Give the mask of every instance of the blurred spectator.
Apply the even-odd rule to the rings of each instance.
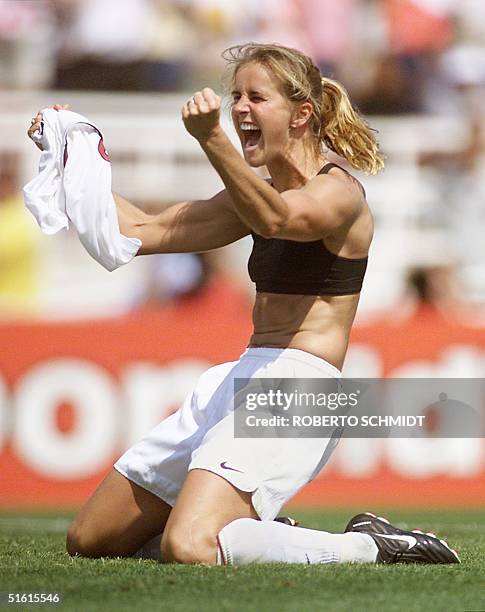
[[[359,107],[364,113],[375,114],[394,114],[423,112],[426,106],[427,88],[431,86],[439,65],[440,54],[450,42],[454,33],[449,0],[378,0],[386,24],[388,47],[376,55],[373,66],[373,73],[366,91],[361,94],[362,98],[359,102]]]
[[[144,67],[143,62],[148,50],[150,25],[155,16],[154,5],[150,0],[86,0],[55,0],[54,4],[58,20],[59,45],[57,74],[55,86],[64,89],[127,90],[143,90]]]
[[[471,43],[483,46],[485,43],[485,3],[481,0],[460,0],[460,2],[450,2],[457,24],[457,34],[459,42],[468,41]]]
[[[422,106],[418,87],[412,76],[396,56],[390,53],[384,53],[374,58],[373,73],[366,87],[360,91],[357,97],[357,103],[360,111],[365,114],[394,115],[419,112]]]
[[[294,0],[250,0],[247,5],[249,19],[246,30],[244,40],[254,40],[258,42],[276,43],[291,47],[297,48],[311,56],[313,47],[305,28],[305,24],[299,4]]]
[[[197,49],[190,59],[192,66],[192,89],[199,88],[202,84],[218,88],[224,63],[221,58],[221,53],[223,49],[233,44],[244,42],[247,25],[250,21],[251,5],[251,0],[244,2],[237,0],[186,0],[192,6],[191,15],[197,29]]]
[[[50,4],[47,0],[25,1],[16,1],[2,0],[0,4],[0,88],[23,88],[44,87],[50,84],[54,68],[54,48],[52,42],[54,38],[54,20]]]
[[[404,59],[409,58],[411,65],[413,60],[419,62],[421,57],[432,51],[441,51],[451,40],[453,33],[452,22],[450,18],[450,10],[453,4],[450,0],[381,0],[387,20],[390,46],[393,52]]]
[[[151,257],[148,269],[148,275],[145,280],[143,293],[136,298],[136,308],[155,308],[172,301],[195,295],[203,290],[211,275],[210,268],[203,254],[173,254],[155,255]]]
[[[465,306],[464,289],[457,275],[455,266],[444,264],[418,267],[410,271],[407,278],[407,292],[414,300],[414,314],[421,315],[433,314],[452,315],[457,313]]]
[[[166,91],[171,91],[183,88],[188,86],[187,79],[190,73],[191,58],[198,52],[199,40],[194,9],[186,0],[174,0],[170,3],[165,0],[155,0],[155,11],[150,26],[149,45],[145,56],[146,62],[144,70],[144,87],[149,90]]]
[[[0,79],[5,87],[44,87],[50,85],[67,89],[154,91],[172,91],[197,87],[202,83],[217,87],[223,63],[219,55],[224,47],[248,41],[275,42],[299,48],[313,57],[324,73],[342,80],[365,113],[394,114],[439,110],[446,107],[445,85],[440,81],[443,53],[448,72],[454,72],[457,61],[463,68],[465,55],[471,61],[467,73],[476,72],[485,43],[485,3],[480,0],[356,0],[144,0],[5,0],[0,2]],[[455,47],[446,54],[451,42]]]
[[[18,183],[18,161],[17,156],[3,153],[0,157],[0,318],[5,319],[20,318],[34,314],[37,308],[38,259],[39,261],[38,243],[39,235],[33,219],[24,206]]]
[[[433,185],[436,200],[431,212],[442,220],[449,232],[451,245],[458,256],[471,299],[483,301],[485,296],[485,274],[482,267],[485,257],[485,243],[482,236],[485,223],[485,132],[483,125],[485,110],[485,46],[457,43],[443,55],[441,63],[443,86],[446,95],[441,96],[447,100],[446,111],[455,113],[463,122],[463,144],[450,151],[430,151],[420,156],[418,161],[423,171]]]
[[[447,89],[448,96],[443,96],[448,103],[444,107],[444,111],[475,116],[485,111],[484,95],[485,91],[485,26],[483,26],[483,36],[480,40],[473,36],[463,37],[470,30],[463,25],[458,14],[457,19],[458,36],[454,44],[442,54],[439,66],[439,74],[443,83],[443,87]],[[485,21],[485,10],[482,14]]]
[[[341,78],[352,92],[356,91],[363,111],[373,113],[402,113],[433,109],[444,101],[433,81],[439,77],[441,57],[453,40],[457,50],[468,49],[468,54],[483,51],[485,32],[485,4],[480,0],[380,0],[142,0],[24,0],[0,1],[0,77],[4,85],[12,87],[45,86],[51,81],[54,86],[71,89],[172,91],[206,82],[215,86],[221,66],[220,52],[224,47],[245,41],[276,42],[299,48],[311,55],[320,66],[323,73]],[[57,58],[57,75],[52,79],[54,54]],[[452,71],[454,59],[452,55],[446,62]]]
[[[305,44],[309,53],[320,68],[322,74],[332,77],[338,75],[338,66],[344,57],[353,52],[358,43],[357,37],[358,33],[358,22],[361,0],[340,0],[336,2],[332,0],[295,0],[295,4],[298,8],[300,16],[300,22],[305,40]]]

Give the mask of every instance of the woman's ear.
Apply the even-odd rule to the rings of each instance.
[[[313,105],[309,102],[305,102],[300,104],[295,108],[292,120],[290,122],[290,127],[295,128],[301,127],[305,125],[309,120],[312,115],[313,111]]]

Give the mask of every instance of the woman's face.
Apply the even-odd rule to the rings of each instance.
[[[259,167],[286,156],[290,146],[289,129],[292,112],[292,105],[285,96],[279,82],[269,69],[255,62],[252,62],[240,68],[235,75],[232,109],[232,119],[241,142],[245,160],[253,167]]]

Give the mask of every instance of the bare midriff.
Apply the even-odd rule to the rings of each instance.
[[[264,293],[257,293],[253,311],[253,321],[254,331],[249,343],[251,347],[296,348],[320,357],[341,370],[347,350],[350,332],[357,308],[360,294],[339,296],[317,296]]]

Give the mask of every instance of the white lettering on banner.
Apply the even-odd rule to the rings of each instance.
[[[377,472],[381,466],[383,450],[386,444],[386,440],[376,439],[342,438],[330,460],[330,465],[334,467],[336,472],[345,476],[357,478],[370,476]],[[381,376],[383,368],[382,359],[378,350],[369,345],[361,343],[351,343],[348,350],[342,374],[344,378],[377,378]],[[325,470],[319,475],[324,476]]]
[[[383,366],[381,357],[378,351],[369,345],[353,343],[349,346],[345,360],[345,364],[342,373],[345,378],[378,378],[382,376]]]
[[[0,449],[11,434],[15,453],[32,471],[44,477],[67,480],[91,476],[108,467],[115,456],[144,435],[181,404],[185,396],[192,391],[198,378],[211,365],[203,360],[183,359],[161,365],[148,362],[131,362],[122,373],[118,383],[104,369],[90,360],[66,359],[47,360],[27,370],[18,381],[10,398],[4,381],[0,378]],[[448,474],[460,477],[474,476],[483,468],[484,448],[482,439],[347,439],[343,438],[330,462],[335,472],[348,477],[373,477],[385,464],[401,476],[421,478]],[[474,347],[457,345],[444,352],[439,362],[423,361],[409,362],[391,373],[416,377],[478,376],[477,367],[483,366],[483,353],[478,354]],[[378,376],[381,367],[378,354],[372,347],[363,344],[351,347],[350,366],[345,372],[346,376],[355,376],[358,371],[369,377]],[[72,431],[62,433],[55,422],[59,404],[68,401],[76,414]],[[475,398],[463,398],[471,405],[476,405]]]
[[[9,414],[7,405],[8,399],[7,389],[2,377],[0,375],[0,453],[8,438],[9,434],[9,429],[10,423],[8,419],[8,414]]]
[[[118,432],[115,426],[118,422],[119,399],[116,385],[104,369],[91,362],[77,359],[55,359],[34,367],[20,380],[14,391],[14,418],[13,445],[19,457],[33,470],[43,476],[59,479],[70,479],[87,477],[108,466],[118,446]],[[76,413],[76,424],[73,430],[64,434],[58,430],[55,420],[56,411],[61,402],[70,401]]]
[[[427,438],[423,439],[399,438],[389,438],[386,445],[386,458],[390,468],[404,477],[423,478],[446,475],[454,477],[470,477],[478,475],[481,471],[483,459],[483,440],[479,438]]]
[[[363,440],[343,438],[332,457],[332,463],[340,473],[347,476],[370,477],[379,470],[383,460],[398,474],[412,478],[423,478],[444,475],[459,477],[471,477],[483,470],[484,454],[483,440],[476,438],[431,438],[421,439],[391,438],[384,440]],[[389,373],[389,378],[430,378],[430,403],[438,399],[440,391],[447,391],[446,383],[436,380],[437,387],[433,384],[436,379],[459,378],[484,378],[485,363],[483,351],[468,345],[456,344],[443,351],[438,361],[418,360],[407,362]],[[379,357],[372,347],[361,345],[350,345],[344,373],[348,377],[364,377],[359,373],[377,371]],[[406,404],[413,404],[408,390],[405,397],[388,398],[397,414],[406,414]],[[474,385],[470,389],[471,396],[460,398],[472,406],[482,405],[478,387]],[[366,375],[372,378],[376,373]],[[365,361],[370,358],[370,366]]]
[[[210,362],[195,359],[176,361],[161,367],[149,362],[137,362],[128,366],[123,374],[121,382],[128,413],[125,422],[127,426],[123,428],[123,447],[128,448],[145,435],[164,418],[181,406],[185,398],[193,389],[200,375],[210,367]]]
[[[334,455],[333,461],[333,465],[337,468],[338,472],[352,478],[356,478],[369,476],[378,471],[382,464],[382,458],[383,450],[387,442],[385,439],[373,438],[347,438],[343,437],[340,441]]]
[[[418,360],[405,363],[389,373],[388,377],[393,378],[485,378],[485,356],[483,351],[471,346],[467,345],[456,344],[447,348],[440,356],[439,361],[423,360]]]

